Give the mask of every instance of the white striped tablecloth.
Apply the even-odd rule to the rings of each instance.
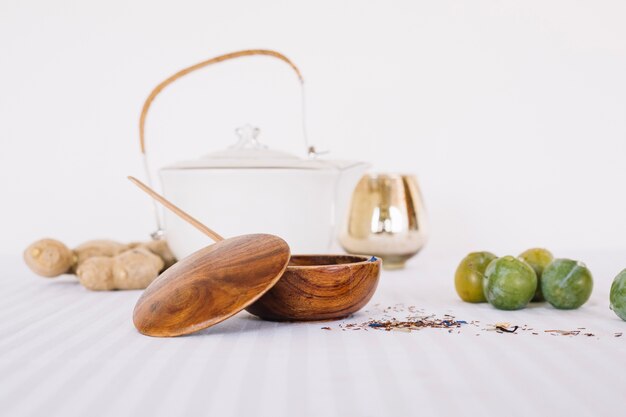
[[[37,277],[24,268],[19,258],[3,258],[3,275],[0,279],[0,416],[29,416],[221,416],[450,416],[465,415],[488,416],[584,416],[623,415],[626,380],[626,337],[615,337],[626,330],[626,325],[607,308],[610,280],[626,263],[626,258],[598,254],[587,262],[597,279],[591,301],[578,311],[559,311],[541,304],[516,312],[497,311],[487,305],[464,304],[455,295],[452,275],[458,260],[417,259],[403,271],[383,273],[377,294],[365,310],[341,322],[299,324],[264,322],[244,312],[225,322],[189,337],[158,339],[137,334],[130,318],[140,292],[89,292],[71,277],[49,280]],[[425,314],[452,315],[458,320],[481,322],[449,331],[445,329],[425,329],[409,333],[371,329],[344,330],[339,326],[383,317],[382,308],[395,306],[394,316],[400,320],[409,315],[408,306],[414,306]],[[509,334],[485,330],[497,321],[526,326],[533,329]],[[554,335],[544,330],[574,330],[583,328],[577,336]]]

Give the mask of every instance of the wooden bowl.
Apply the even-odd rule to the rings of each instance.
[[[263,319],[277,321],[309,321],[338,319],[346,317],[361,309],[371,298],[375,292],[380,274],[381,260],[372,256],[349,255],[292,255],[286,270],[278,282],[266,293],[254,303],[246,308],[246,311]]]

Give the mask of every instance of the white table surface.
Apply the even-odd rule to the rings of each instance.
[[[458,259],[435,259],[424,254],[402,271],[383,273],[377,294],[365,310],[342,322],[299,324],[263,322],[244,312],[223,323],[191,336],[164,340],[138,335],[131,321],[132,310],[140,292],[91,292],[82,288],[71,276],[47,281],[28,272],[18,257],[2,257],[4,275],[0,279],[0,415],[7,416],[244,416],[469,416],[590,416],[623,415],[626,380],[626,337],[615,337],[616,332],[626,332],[626,325],[607,308],[611,278],[626,264],[626,257],[599,253],[585,258],[597,282],[591,300],[578,311],[559,311],[541,304],[516,312],[497,311],[488,305],[462,304],[454,292],[452,275]],[[451,333],[444,329],[426,329],[409,333],[372,330],[340,330],[340,323],[362,323],[371,318],[383,318],[382,308],[399,304],[418,307],[428,314],[452,314],[459,320],[480,320],[480,326],[465,325]],[[535,330],[504,334],[484,330],[497,321],[527,326]],[[553,329],[570,330],[585,327],[578,336],[555,336],[543,331]],[[406,318],[408,311],[394,313],[397,319]]]

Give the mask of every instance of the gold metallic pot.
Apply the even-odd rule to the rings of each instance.
[[[389,174],[364,174],[353,193],[348,217],[340,237],[340,243],[348,253],[366,253],[375,255],[383,259],[383,267],[387,269],[402,269],[406,261],[417,253],[424,246],[427,236],[425,225],[425,212],[422,197],[415,177],[411,175]]]

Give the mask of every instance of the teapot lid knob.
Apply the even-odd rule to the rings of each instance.
[[[248,148],[257,149],[263,149],[268,148],[259,142],[258,137],[260,134],[260,128],[247,124],[245,125],[237,128],[235,131],[239,138],[236,144],[235,144],[230,148],[237,149],[244,149]]]

